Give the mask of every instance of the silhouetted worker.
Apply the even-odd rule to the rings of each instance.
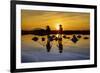
[[[62,38],[62,36],[63,30],[62,25],[59,25],[58,37],[58,38]]]
[[[62,25],[59,25],[59,29],[58,38],[58,43],[59,53],[62,53],[63,49],[62,40],[62,34],[63,30]]]
[[[60,31],[59,29],[60,33],[61,35],[63,31],[62,25],[59,25]]]
[[[49,26],[48,27],[47,25],[46,30],[47,35],[50,35],[51,30]]]
[[[48,25],[46,29],[47,37],[47,45],[46,43],[47,52],[50,52],[51,47],[50,42],[51,36],[50,38],[50,33],[51,31],[49,26]]]

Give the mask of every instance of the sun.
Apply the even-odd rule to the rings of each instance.
[[[56,30],[59,30],[59,25],[61,24],[56,24]]]

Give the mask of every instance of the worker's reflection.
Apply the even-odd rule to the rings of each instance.
[[[50,35],[50,31],[51,31],[49,26],[46,27],[47,38],[47,42],[46,46],[47,52],[50,52],[51,48],[50,39],[51,38]]]

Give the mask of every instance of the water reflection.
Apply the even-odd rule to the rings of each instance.
[[[47,39],[47,36],[42,36],[42,37],[34,35],[23,35],[22,38],[22,47],[21,45],[22,49],[21,48],[22,52],[22,63],[31,62],[35,62],[50,61],[56,61],[71,60],[82,60],[89,59],[90,55],[90,42],[89,35],[82,35],[80,36],[82,37],[77,39],[79,40],[75,43],[71,40],[73,37],[73,35],[67,35],[65,36],[69,38],[67,39],[68,38],[63,38],[58,40],[58,38],[57,38],[55,34],[55,36],[53,40],[53,41],[49,39]],[[31,40],[34,38],[36,37],[39,39],[36,41]],[[84,37],[88,36],[86,37],[88,37],[88,39],[84,39]],[[54,36],[54,34],[51,34],[50,37]],[[78,36],[77,34],[74,35]],[[64,36],[63,33],[62,36]],[[61,53],[61,55],[58,54]]]
[[[54,40],[58,42],[57,45],[59,52],[60,53],[64,52],[63,51],[63,49],[62,38],[65,39],[69,39],[74,43],[76,44],[82,36],[79,34],[77,35],[73,34],[71,40],[70,37],[66,37],[65,33],[63,36],[63,30],[62,25],[59,25],[59,31],[57,33],[59,34],[55,34],[51,35],[51,30],[49,26],[46,27],[46,35],[47,33],[46,37],[47,35],[46,46],[47,52],[51,52],[50,51],[52,47],[51,42]],[[32,40],[34,41],[38,41],[38,37],[33,37]],[[45,38],[41,37],[43,38],[40,40],[45,41]],[[84,39],[89,39],[89,37],[84,37]]]
[[[46,49],[47,49],[47,52],[50,52],[50,50],[52,48],[51,42],[55,41],[59,43],[56,43],[59,50],[59,53],[62,53],[63,52],[63,45],[65,45],[64,42],[67,42],[67,41],[72,41],[75,45],[78,41],[81,41],[82,42],[81,40],[83,39],[83,40],[89,40],[89,36],[86,35],[83,35],[83,37],[80,34],[81,38],[79,37],[79,35],[75,35],[75,34],[74,35],[71,35],[71,38],[70,35],[67,35],[67,37],[66,37],[66,35],[59,35],[59,34],[56,34],[56,36],[55,35],[52,35],[52,34],[50,35],[50,34],[47,35],[47,38],[46,38],[46,36],[41,38],[41,42],[45,42],[46,41]],[[32,38],[33,41],[38,42],[39,41],[39,36],[35,37]],[[63,41],[63,44],[62,44],[62,41]],[[67,38],[68,40],[66,40]],[[66,41],[64,41],[65,39]],[[46,39],[48,39],[46,40]],[[82,39],[81,39],[82,38]],[[80,39],[81,39],[81,40]]]
[[[63,31],[62,27],[60,24],[59,31],[55,32],[58,34],[51,34],[51,31],[49,26],[46,27],[46,35],[41,35],[43,36],[30,34],[26,35],[22,35],[21,44],[22,50],[21,48],[22,52],[22,60],[20,61],[25,62],[35,62],[50,61],[55,61],[70,60],[85,60],[90,58],[90,42],[89,35],[75,34],[64,34]],[[41,33],[44,31],[40,32]],[[60,52],[60,56],[59,54]]]

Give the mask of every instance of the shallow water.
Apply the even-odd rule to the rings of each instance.
[[[53,40],[53,41],[49,43],[52,45],[51,50],[49,53],[47,52],[46,47],[47,40],[47,36],[42,36],[28,35],[22,35],[21,40],[21,61],[22,63],[35,62],[39,62],[54,61],[60,61],[75,60],[86,60],[90,58],[90,39],[85,39],[83,38],[87,36],[88,37],[90,36],[88,35],[82,35],[82,37],[77,39],[79,40],[75,43],[74,44],[71,40],[73,36],[71,35],[66,35],[66,36],[71,38],[69,39],[67,39],[63,38],[62,40],[63,48],[63,52],[61,53],[59,53],[58,42],[58,41]],[[32,39],[33,37],[37,37],[39,38],[38,41],[33,41]],[[40,39],[44,37],[45,39],[45,41],[40,41],[42,40]],[[77,34],[76,35],[77,37]]]

